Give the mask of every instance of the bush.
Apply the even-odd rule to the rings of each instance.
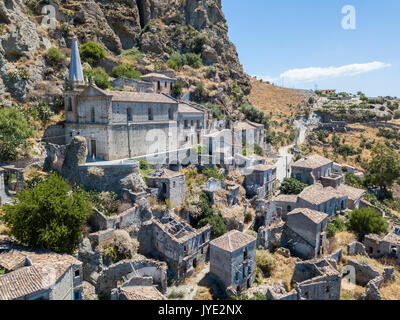
[[[47,51],[46,56],[46,57],[49,63],[54,66],[58,66],[62,64],[65,61],[66,57],[62,52],[55,47],[52,47]]]
[[[212,238],[215,239],[221,236],[227,232],[227,227],[223,219],[220,215],[210,215],[200,220],[198,224],[198,228],[201,228],[209,224],[212,226]]]
[[[140,170],[148,170],[150,169],[148,161],[145,159],[141,159],[140,158],[139,163]]]
[[[252,105],[247,104],[243,104],[242,106],[241,104],[240,110],[246,117],[249,120],[260,124],[264,124],[265,127],[268,128],[268,123],[270,119],[269,117],[265,115],[265,113]]]
[[[99,67],[93,70],[87,69],[83,70],[85,77],[86,77],[90,80],[91,79],[93,79],[95,83],[98,87],[102,89],[106,89],[110,88],[110,82],[108,74],[105,72],[103,68]]]
[[[257,268],[259,268],[262,272],[265,278],[266,277],[270,277],[276,267],[276,262],[274,258],[269,252],[262,250],[257,250],[256,253],[256,262]]]
[[[369,208],[359,209],[355,210],[349,215],[348,228],[353,231],[358,233],[361,238],[365,235],[372,233],[388,233],[388,224],[386,220],[382,217],[381,213],[373,209]]]
[[[89,63],[92,67],[98,64],[98,63],[101,59],[106,57],[106,52],[104,48],[100,45],[97,43],[90,41],[81,46],[80,50],[80,55],[82,59],[83,60]]]
[[[204,87],[203,83],[199,82],[198,84],[197,82],[196,88],[192,94],[192,96],[193,100],[197,102],[201,102],[207,99],[208,97],[208,93],[206,89]]]
[[[346,224],[344,220],[338,216],[332,220],[332,222],[327,223],[327,237],[330,238],[334,237],[335,236],[337,232],[342,232],[347,230],[347,228]]]
[[[87,217],[91,212],[91,208],[87,201],[85,193],[77,190],[74,191],[62,177],[57,174],[51,174],[49,178],[32,189],[26,189],[16,195],[16,199],[12,205],[7,205],[3,206],[4,216],[3,214],[2,219],[6,226],[10,228],[10,232],[13,237],[23,244],[35,248],[45,248],[60,253],[67,253],[72,254],[77,247],[78,243],[82,236],[82,229]]]
[[[176,81],[173,86],[172,88],[172,92],[173,96],[177,98],[181,97],[182,93],[182,91],[183,87],[181,82],[180,81]]]
[[[143,55],[138,48],[134,47],[133,48],[126,50],[123,51],[122,56],[124,58],[131,61],[136,61],[142,59]]]
[[[43,102],[40,102],[33,107],[29,110],[30,114],[35,120],[40,121],[44,124],[47,124],[50,120],[53,115],[53,113],[50,107],[47,103]]]
[[[201,34],[194,37],[191,44],[191,49],[193,53],[199,54],[201,53],[203,49],[203,45],[208,45],[210,42],[209,38],[204,34]]]
[[[202,61],[201,57],[197,54],[193,53],[188,53],[184,56],[186,56],[186,60],[188,65],[196,69],[202,67]]]
[[[33,131],[26,118],[21,111],[14,107],[9,108],[0,108],[0,159],[4,161],[14,160],[18,153],[18,149],[27,147],[28,143],[27,139],[31,138],[33,134]]]
[[[132,65],[128,64],[121,64],[119,65],[114,67],[112,71],[112,73],[113,77],[117,78],[121,77],[125,78],[134,79],[140,80],[142,74],[133,67]]]
[[[185,65],[187,65],[187,61],[186,56],[179,53],[180,52],[176,52],[171,55],[169,60],[167,61],[167,65],[171,68],[175,70],[177,70],[181,68]]]
[[[362,179],[354,175],[355,174],[346,173],[345,178],[345,184],[353,187],[358,188],[362,187],[363,185]]]
[[[285,178],[282,183],[280,187],[280,189],[281,193],[286,194],[300,194],[308,185],[301,182],[293,178]]]
[[[212,168],[207,168],[202,170],[202,174],[206,176],[208,180],[209,179],[212,178],[223,181],[225,178],[225,176],[222,172],[221,174],[216,170],[218,169]]]
[[[213,112],[213,117],[219,120],[223,120],[224,118],[224,116],[220,108],[216,105],[211,103],[207,103],[206,105],[205,103],[205,107],[212,110]]]

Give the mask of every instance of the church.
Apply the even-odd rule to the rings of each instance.
[[[68,88],[65,92],[65,112],[66,118],[65,129],[66,141],[68,145],[75,135],[83,136],[87,141],[89,152],[89,161],[103,160],[107,161],[112,160],[124,159],[192,147],[201,143],[201,137],[207,129],[208,131],[210,114],[206,108],[190,102],[179,101],[170,95],[175,79],[159,73],[142,76],[142,81],[136,81],[142,86],[147,83],[146,90],[137,89],[130,87],[130,91],[110,90],[103,90],[97,87],[93,81],[87,82],[84,77],[79,52],[77,40],[73,39],[71,59],[68,81]]]

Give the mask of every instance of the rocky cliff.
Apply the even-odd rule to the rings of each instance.
[[[236,110],[240,103],[246,102],[251,84],[240,63],[235,47],[228,38],[228,29],[222,9],[221,0],[120,0],[116,1],[96,0],[77,1],[69,0],[2,0],[0,4],[0,90],[1,104],[6,106],[17,103],[51,99],[62,94],[63,81],[68,69],[68,60],[59,68],[53,68],[46,62],[46,52],[51,47],[57,47],[68,56],[72,38],[76,36],[81,44],[90,40],[101,44],[107,49],[107,57],[99,64],[110,74],[113,66],[121,62],[124,50],[136,47],[143,53],[142,58],[134,62],[135,68],[144,73],[166,70],[169,57],[175,52],[186,53],[195,51],[201,55],[204,66],[195,70],[186,66],[176,74],[181,81],[186,91],[193,90],[198,83],[202,82],[208,92],[206,100],[215,103],[228,113],[239,115]],[[56,29],[48,29],[43,23],[47,18],[42,12],[44,5],[51,5],[55,8]]]

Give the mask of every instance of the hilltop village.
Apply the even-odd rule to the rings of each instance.
[[[113,89],[100,89],[93,80],[84,76],[76,38],[72,45],[70,69],[64,92],[65,123],[48,126],[43,137],[48,157],[35,170],[60,175],[71,184],[95,192],[98,196],[92,205],[77,249],[71,254],[29,247],[7,234],[0,238],[0,300],[71,300],[94,299],[129,300],[209,299],[317,300],[363,299],[380,300],[390,296],[392,287],[399,287],[400,241],[400,227],[396,216],[371,203],[369,193],[379,193],[379,189],[369,190],[349,182],[349,176],[362,180],[366,173],[346,164],[339,164],[319,154],[302,155],[296,147],[294,160],[286,163],[279,178],[282,167],[267,140],[265,125],[247,120],[227,121],[215,119],[211,110],[193,101],[189,94],[180,99],[174,98],[172,92],[176,79],[173,71],[147,73],[138,80],[120,77],[110,79]],[[25,191],[25,175],[32,167],[3,166],[0,170],[0,205],[16,206],[15,196]],[[383,232],[363,234],[337,231],[346,224],[351,225],[354,213],[372,210],[386,227]]]

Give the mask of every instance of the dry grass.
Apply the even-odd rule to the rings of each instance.
[[[337,245],[337,248],[342,248],[344,253],[347,253],[347,245],[357,240],[357,236],[353,233],[352,233],[345,231],[346,232],[337,233],[335,236],[335,241]]]

